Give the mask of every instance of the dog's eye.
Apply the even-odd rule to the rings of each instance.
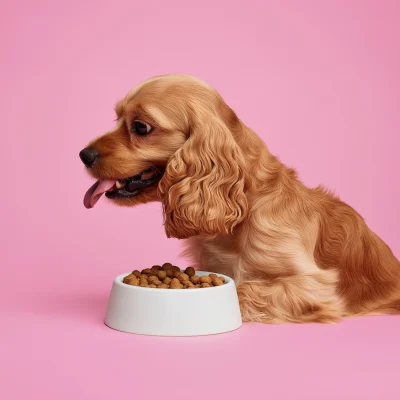
[[[151,126],[141,121],[135,120],[137,121],[134,121],[131,127],[131,132],[136,133],[139,135],[144,135],[148,134],[151,130],[152,129]]]

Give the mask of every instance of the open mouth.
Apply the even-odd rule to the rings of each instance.
[[[93,185],[89,189],[85,195],[84,200],[84,204],[86,208],[93,208],[102,195],[105,194],[107,198],[113,199],[124,198],[131,198],[138,195],[145,189],[151,186],[160,180],[164,173],[164,169],[153,166],[139,174],[125,179],[113,180],[99,180]]]

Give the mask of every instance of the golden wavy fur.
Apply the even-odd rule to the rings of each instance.
[[[197,267],[233,276],[237,284],[243,320],[270,323],[295,322],[335,322],[346,316],[355,315],[396,313],[400,311],[400,264],[386,244],[367,227],[362,217],[350,207],[321,187],[309,189],[299,181],[294,170],[288,168],[272,155],[260,138],[239,119],[215,90],[203,82],[187,75],[167,75],[150,79],[132,90],[116,107],[118,122],[116,129],[90,143],[100,154],[99,161],[90,171],[93,176],[102,179],[118,179],[132,176],[153,165],[165,168],[165,173],[159,184],[145,189],[137,196],[127,199],[114,199],[116,203],[127,206],[158,200],[163,204],[167,236],[188,240],[186,253]],[[128,131],[134,120],[141,120],[153,128],[148,135],[140,136]]]

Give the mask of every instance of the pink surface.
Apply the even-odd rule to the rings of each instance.
[[[160,205],[155,204],[133,209],[118,209],[101,200],[94,210],[86,210],[81,201],[91,182],[85,174],[77,153],[89,140],[113,126],[113,105],[130,87],[155,74],[182,72],[193,74],[215,86],[243,120],[262,136],[272,151],[285,162],[297,168],[302,179],[311,186],[324,182],[364,216],[371,227],[400,255],[399,116],[400,92],[399,1],[248,1],[129,1],[106,2],[5,1],[0,8],[2,141],[0,159],[2,171],[1,221],[0,340],[0,399],[50,399],[185,398],[233,398],[326,399],[400,399],[398,378],[400,361],[400,317],[355,318],[334,326],[277,326],[247,325],[232,334],[199,338],[150,338],[119,333],[106,328],[102,323],[111,282],[117,274],[167,260],[185,266],[179,255],[180,243],[164,237]]]

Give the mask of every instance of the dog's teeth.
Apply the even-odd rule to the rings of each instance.
[[[116,187],[119,189],[125,186],[126,184],[126,182],[122,182],[121,184],[121,182],[117,180],[116,183]]]

